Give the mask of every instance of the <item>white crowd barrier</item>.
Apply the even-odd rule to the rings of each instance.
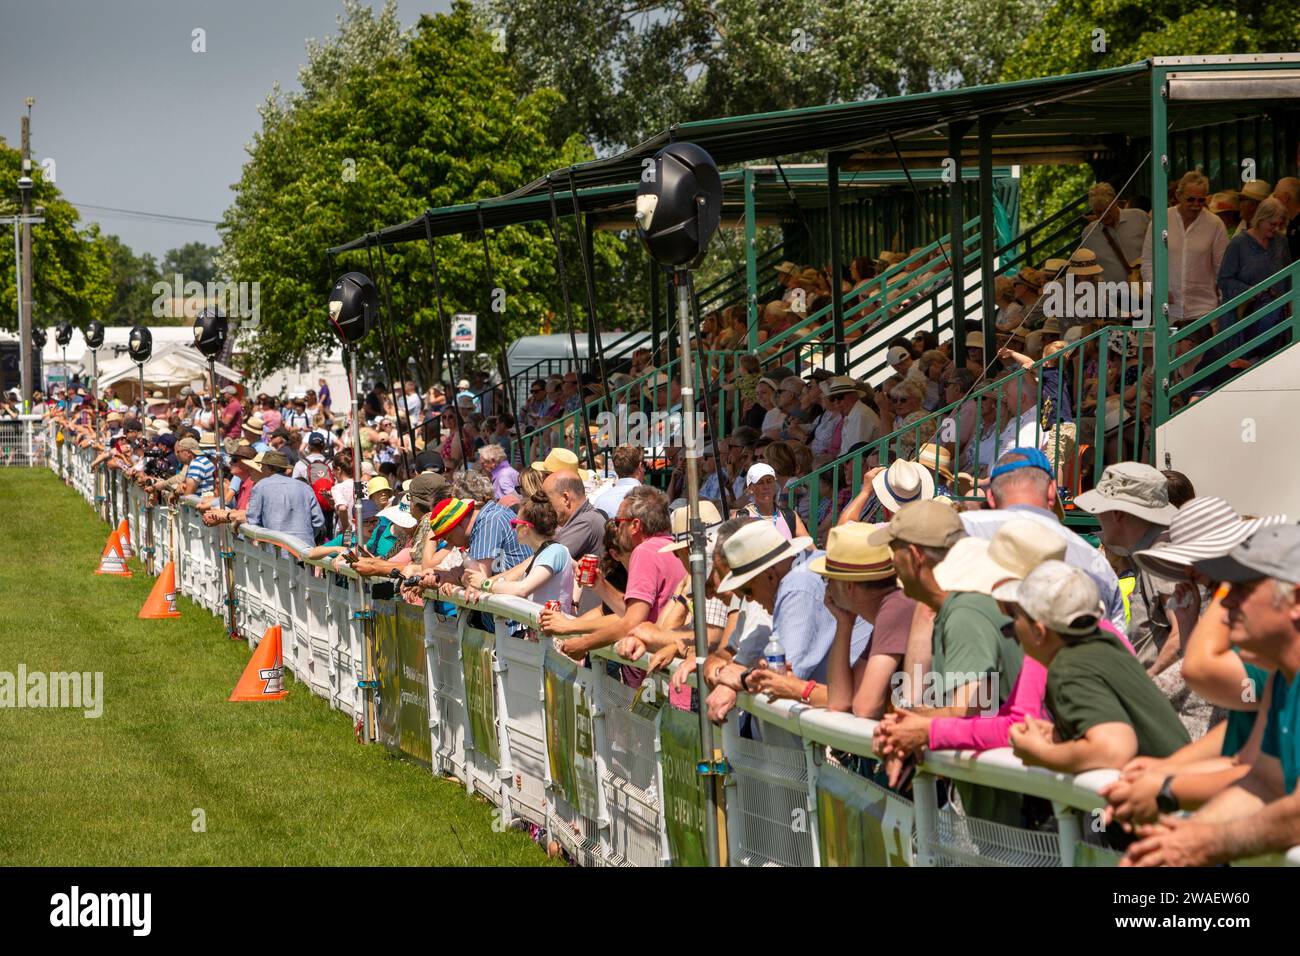
[[[423,609],[392,600],[375,600],[376,736],[386,747],[438,774],[451,775],[497,806],[502,827],[527,823],[542,827],[581,865],[622,866],[703,865],[706,791],[696,768],[700,748],[697,716],[669,706],[664,675],[654,675],[640,697],[616,675],[622,660],[608,650],[597,652],[587,669],[558,653],[550,641],[516,637],[517,624],[536,629],[539,604],[512,596],[486,595],[476,604],[427,600]],[[1099,789],[1117,777],[1114,770],[1072,775],[1025,767],[1007,748],[980,753],[931,752],[917,769],[911,801],[842,766],[839,754],[870,756],[875,721],[743,694],[721,737],[729,768],[725,789],[725,858],[731,866],[1103,866],[1117,863],[1120,855],[1101,844]],[[272,624],[282,626],[284,664],[302,684],[359,723],[363,719],[367,646],[351,571],[340,574],[299,554],[299,542],[266,529],[243,525],[229,540],[234,554],[237,623],[252,647]],[[91,453],[67,446],[64,459],[68,482],[112,521],[126,517],[137,550],[153,537],[152,572],[175,560],[178,590],[219,617],[226,609],[217,529],[204,526],[192,502],[150,507],[138,486],[90,474]],[[1016,792],[1050,801],[1055,825],[1031,831],[970,818],[939,802],[939,777]],[[738,714],[750,714],[760,733],[742,737]],[[492,628],[481,630],[475,610],[491,615]],[[1299,847],[1284,862],[1300,865]]]
[[[33,467],[45,465],[47,456],[47,432],[43,424],[43,417],[38,415],[22,415],[12,418],[0,419],[0,466]]]

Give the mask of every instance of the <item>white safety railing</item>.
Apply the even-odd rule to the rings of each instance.
[[[696,768],[700,748],[696,718],[669,705],[664,675],[653,675],[639,698],[606,664],[630,664],[606,649],[594,653],[589,669],[574,663],[536,634],[540,605],[518,597],[485,594],[476,604],[429,595],[422,610],[399,601],[375,599],[374,642],[368,649],[353,573],[304,556],[295,538],[244,524],[232,539],[238,626],[253,647],[272,624],[282,627],[284,664],[307,688],[362,726],[367,653],[375,660],[376,736],[388,747],[440,774],[451,775],[498,806],[500,825],[538,825],[582,865],[645,866],[703,863],[705,792]],[[911,801],[840,765],[835,752],[870,757],[875,722],[794,703],[741,694],[737,710],[751,715],[758,732],[742,737],[736,714],[724,726],[727,860],[732,866],[803,865],[1044,866],[1113,865],[1120,855],[1101,844],[1099,789],[1118,776],[1112,769],[1073,775],[1026,767],[1006,748],[979,753],[930,751],[917,769]],[[178,590],[219,617],[225,610],[217,530],[204,525],[192,499],[174,507],[149,504],[139,487],[89,474],[90,452],[67,445],[66,480],[107,517],[126,517],[134,545],[153,572],[175,560]],[[939,777],[1049,800],[1055,828],[1026,830],[963,816],[937,799]],[[1300,865],[1298,848],[1272,862]]]
[[[17,417],[0,419],[0,466],[28,467],[43,466],[46,462],[48,436],[41,415],[22,415]]]

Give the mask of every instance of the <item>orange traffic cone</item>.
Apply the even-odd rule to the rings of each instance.
[[[119,533],[115,530],[110,533],[101,557],[101,561],[95,573],[101,575],[108,575],[132,577],[132,572],[128,569],[121,545]]]
[[[129,559],[134,556],[134,552],[130,537],[130,532],[128,519],[123,518],[119,524],[117,530],[122,551],[124,557]]]
[[[287,692],[283,686],[282,635],[280,625],[273,625],[267,630],[228,700],[234,702],[277,700],[286,696]]]
[[[180,617],[176,604],[175,570],[174,563],[169,561],[164,567],[144,605],[138,615],[140,619],[163,619]]]

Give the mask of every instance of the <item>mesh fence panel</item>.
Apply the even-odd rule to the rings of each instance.
[[[729,830],[733,838],[730,847],[732,866],[811,866],[813,862],[812,837],[807,822],[807,771],[803,749],[780,748],[740,737],[733,720],[724,730],[724,743],[735,783],[734,797],[728,806]]]

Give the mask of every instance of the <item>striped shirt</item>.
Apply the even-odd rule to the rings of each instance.
[[[196,455],[188,465],[185,474],[185,478],[195,480],[195,494],[200,495],[212,493],[214,484],[215,466],[212,459],[204,455]]]

